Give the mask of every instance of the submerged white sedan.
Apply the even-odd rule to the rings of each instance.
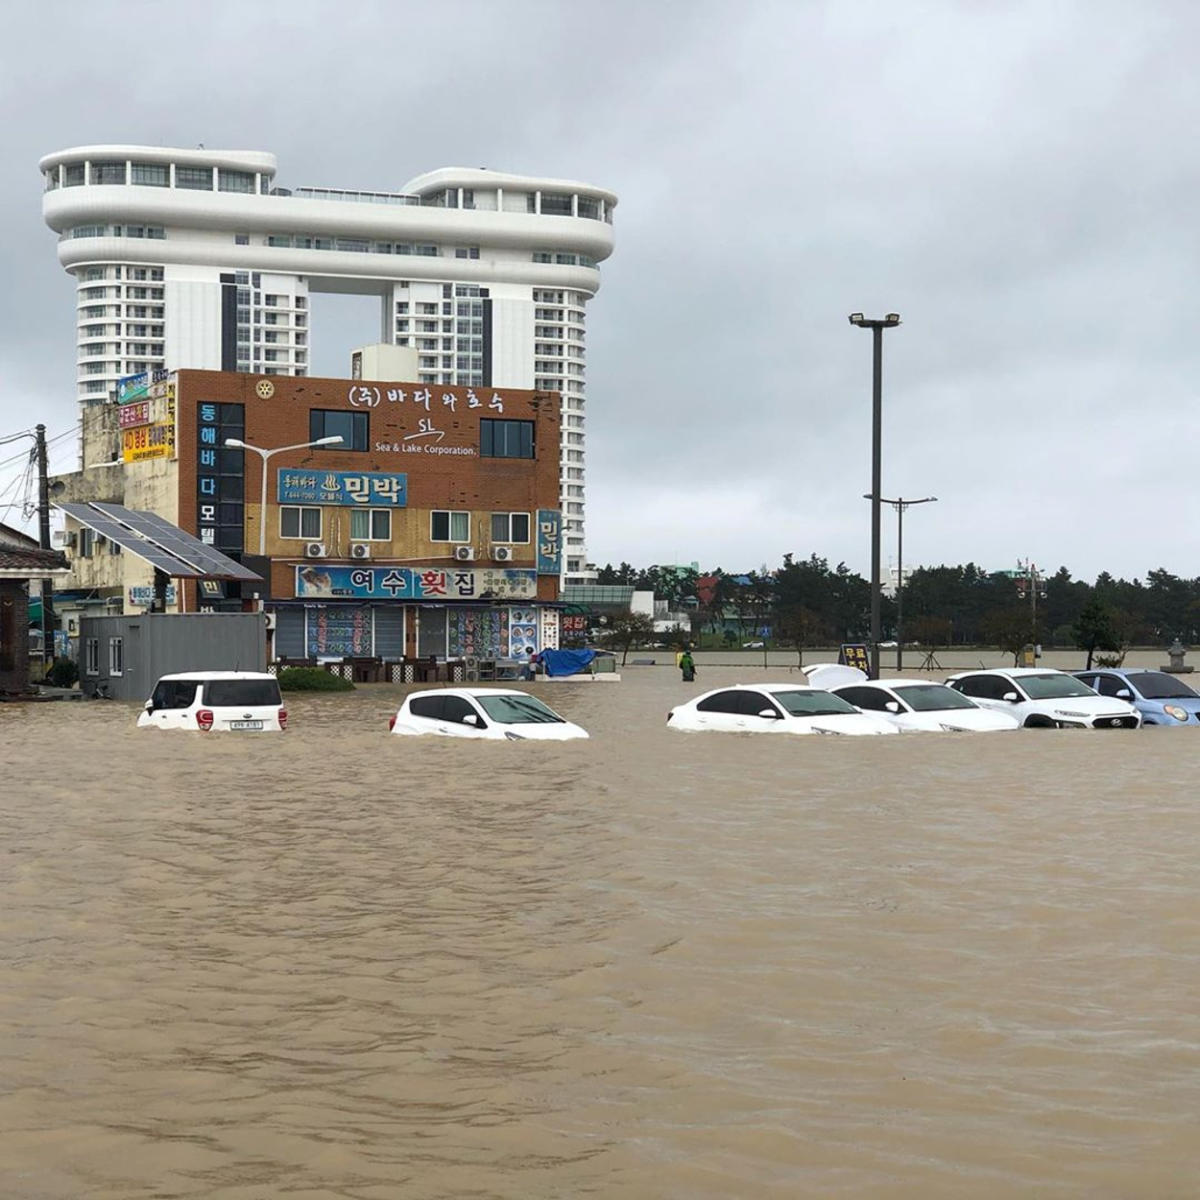
[[[864,675],[862,680],[834,688],[834,692],[859,709],[879,716],[895,725],[900,731],[971,732],[1012,731],[1020,728],[1020,722],[1008,713],[987,710],[977,705],[968,697],[941,683],[915,679],[870,680]]]
[[[853,735],[893,734],[898,732],[892,724],[878,716],[861,713],[845,700],[824,690],[800,685],[779,683],[775,684],[735,685],[710,691],[670,710],[667,717],[668,729],[686,732],[711,731],[761,733]]]
[[[513,689],[445,688],[425,690],[408,695],[395,716],[389,719],[389,729],[396,735],[433,735],[500,740],[562,740],[589,738],[586,731],[556,713],[539,699],[523,691]]]

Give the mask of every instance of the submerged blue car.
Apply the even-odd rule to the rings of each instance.
[[[1134,706],[1142,715],[1144,726],[1182,727],[1200,725],[1200,694],[1176,676],[1166,672],[1149,669],[1095,668],[1091,670],[1076,671],[1072,674],[1102,695],[1123,699]]]

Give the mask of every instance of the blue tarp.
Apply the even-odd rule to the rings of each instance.
[[[591,649],[546,649],[541,652],[540,659],[547,676],[570,676],[581,672],[596,658],[596,652]]]

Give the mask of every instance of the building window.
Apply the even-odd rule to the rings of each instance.
[[[99,676],[99,638],[85,638],[85,674],[92,676]]]
[[[82,186],[85,182],[85,164],[81,162],[77,163],[69,163],[65,165],[63,173],[63,184],[65,187],[76,186]]]
[[[246,246],[250,245],[249,235],[244,233],[239,234],[235,234],[235,245]]]
[[[244,193],[252,194],[254,190],[254,177],[253,173],[220,169],[218,173],[218,187],[220,191]]]
[[[368,448],[368,417],[367,413],[312,409],[310,413],[310,442],[326,437],[341,436],[342,442],[325,448],[332,450],[366,452]]]
[[[92,557],[95,535],[93,530],[85,526],[81,526],[79,530],[78,547],[78,557],[83,558],[88,558]]]
[[[570,216],[573,212],[572,196],[568,194],[560,194],[545,192],[541,193],[541,203],[540,210],[542,215],[563,215]]]
[[[511,543],[528,544],[530,539],[530,517],[528,513],[493,512],[491,516],[491,539],[493,543]]]
[[[134,185],[169,187],[169,170],[167,165],[138,163],[131,164],[131,181]]]
[[[91,184],[124,185],[126,181],[126,167],[124,162],[92,162],[91,167]]]
[[[280,517],[280,538],[300,538],[312,540],[319,539],[321,535],[321,509],[316,507],[282,505],[279,509]]]
[[[600,214],[599,199],[580,196],[578,202],[578,217],[597,220],[600,220]]]
[[[356,509],[350,512],[350,539],[356,541],[391,541],[391,511],[387,509]]]
[[[430,540],[445,542],[468,542],[470,538],[470,513],[465,511],[435,511],[431,511],[431,527]]]
[[[534,421],[482,419],[481,424],[481,456],[495,457],[534,458]]]
[[[212,190],[213,182],[213,173],[211,168],[176,166],[175,171],[175,186],[180,189],[199,190]]]
[[[110,637],[109,642],[109,675],[114,676],[123,676],[123,637]]]

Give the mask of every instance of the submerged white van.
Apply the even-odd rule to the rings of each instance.
[[[247,672],[211,671],[174,674],[161,677],[137,721],[137,728],[176,729],[199,731],[262,732],[287,730],[287,714],[276,678],[270,674]]]

